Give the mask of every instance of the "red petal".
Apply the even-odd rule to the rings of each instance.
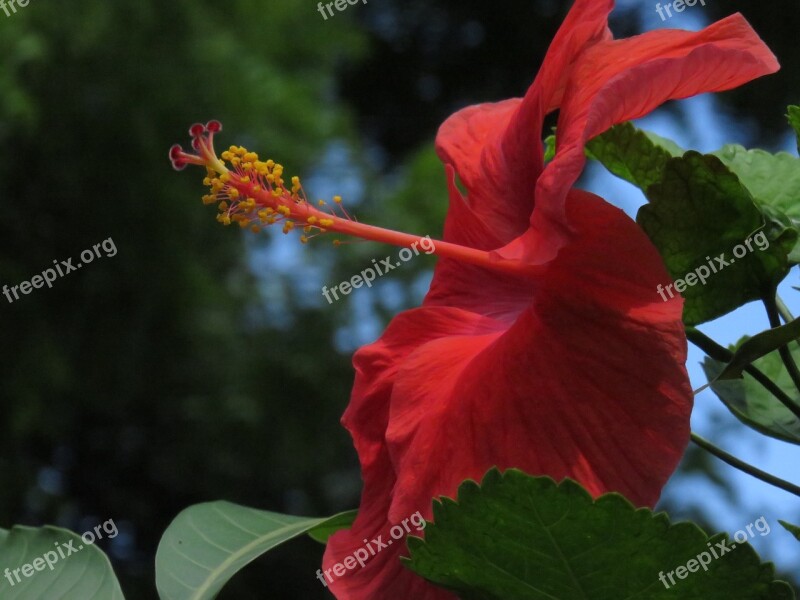
[[[440,128],[436,142],[437,152],[444,163],[453,165],[467,190],[469,206],[478,218],[505,244],[525,232],[534,204],[535,183],[543,168],[542,127],[546,114],[558,106],[575,61],[585,47],[612,36],[607,28],[607,17],[613,6],[613,0],[578,0],[566,18],[549,49],[538,75],[523,100],[513,99],[497,103],[472,106],[455,113]]]
[[[451,308],[424,308],[404,313],[394,320],[380,341],[357,354],[358,381],[345,418],[366,469],[362,511],[352,531],[335,535],[326,554],[326,569],[363,545],[363,539],[383,532],[418,511],[429,518],[431,498],[442,494],[452,497],[463,478],[480,478],[491,466],[522,468],[525,472],[577,479],[595,495],[612,490],[620,491],[637,504],[653,505],[688,443],[692,395],[685,369],[686,345],[681,319],[682,301],[662,302],[655,287],[669,281],[660,256],[638,226],[620,211],[590,193],[573,191],[566,202],[572,236],[532,294],[529,305],[512,325]],[[398,552],[393,546],[336,582],[332,589],[340,599],[450,598],[397,567]]]
[[[385,440],[389,417],[389,402],[398,367],[419,344],[450,335],[469,335],[493,326],[494,322],[457,309],[436,309],[422,308],[404,312],[394,319],[380,340],[359,350],[353,358],[357,374],[351,402],[343,418],[343,423],[351,433],[361,462],[364,485],[359,513],[351,529],[336,534],[329,540],[323,561],[323,571],[327,571],[359,550],[369,548],[373,539],[381,535],[384,541],[390,539],[390,528],[417,511],[405,515],[395,523],[387,520],[395,479]],[[412,598],[422,600],[447,600],[455,597],[428,584],[402,566],[398,558],[406,546],[398,540],[390,547],[371,555],[365,567],[347,571],[344,576],[338,578],[332,570],[328,572],[334,581],[325,580],[339,600]],[[430,518],[430,506],[419,508],[425,518]]]
[[[531,220],[551,218],[563,222],[563,201],[585,165],[584,145],[587,141],[616,124],[641,117],[668,100],[685,98],[702,93],[727,90],[779,69],[778,61],[739,13],[697,32],[663,30],[651,32],[625,40],[601,42],[590,47],[583,54],[564,95],[558,125],[558,146],[556,156],[546,169],[537,183],[536,194],[538,208]]]

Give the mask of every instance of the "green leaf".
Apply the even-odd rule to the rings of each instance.
[[[559,484],[546,477],[532,477],[512,468],[501,475],[495,468],[486,475],[481,486],[469,480],[460,485],[457,502],[446,498],[434,502],[434,522],[426,526],[425,540],[408,537],[411,558],[405,561],[418,574],[468,600],[673,600],[677,598],[787,600],[796,597],[787,583],[774,580],[773,564],[762,563],[750,545],[729,541],[727,534],[718,534],[709,539],[699,527],[690,523],[671,524],[665,513],[654,514],[647,508],[636,509],[618,493],[606,494],[595,500],[578,484],[568,479]],[[674,586],[669,583],[668,574],[690,563],[694,572],[684,571],[684,580],[673,575]],[[720,543],[729,550],[715,560],[709,550]],[[709,571],[705,572],[698,563],[699,555]],[[662,572],[669,589],[658,578]]]
[[[745,424],[766,435],[791,443],[800,444],[800,420],[787,408],[749,374],[740,372],[751,358],[744,358],[743,348],[754,338],[744,338],[739,342],[740,348],[729,365],[737,364],[730,371],[731,376],[738,372],[743,375],[743,379],[728,379],[721,377],[726,370],[726,363],[706,357],[702,365],[706,375],[711,383],[710,387],[728,409]],[[774,382],[790,397],[796,401],[800,401],[797,390],[783,363],[778,352],[770,352],[764,356],[752,358],[752,364]],[[794,344],[791,350],[795,360],[800,359],[800,349]]]
[[[795,319],[789,323],[767,330],[754,336],[741,341],[733,357],[720,375],[719,379],[728,379],[741,378],[743,368],[760,358],[800,338],[800,319]]]
[[[245,566],[261,555],[284,542],[307,532],[317,540],[325,539],[336,530],[346,527],[350,517],[354,517],[353,511],[328,518],[312,518],[292,516],[249,508],[223,501],[195,505],[182,511],[167,528],[159,544],[156,556],[156,584],[161,600],[200,600],[213,599],[230,579]]]
[[[38,528],[15,526],[10,530],[0,529],[0,568],[9,570],[0,579],[0,598],[6,600],[43,598],[55,600],[123,600],[124,596],[107,556],[97,545],[85,543],[78,534],[65,529],[49,526]]]
[[[794,130],[797,136],[798,153],[800,153],[800,106],[789,106],[787,116],[790,124]]]
[[[797,240],[797,233],[782,222],[766,217],[756,206],[751,195],[738,179],[718,158],[689,151],[682,157],[667,160],[663,173],[663,180],[650,186],[646,194],[651,202],[640,209],[636,219],[659,250],[672,277],[677,279],[675,288],[665,281],[665,292],[658,291],[664,299],[680,290],[685,300],[684,319],[685,325],[695,325],[723,315],[749,301],[766,297],[789,271],[788,255]],[[733,256],[738,247],[740,257]]]
[[[329,538],[335,533],[341,530],[350,528],[355,520],[358,512],[356,509],[338,514],[327,519],[320,524],[308,531],[308,535],[313,539],[326,545]]]
[[[713,153],[733,172],[737,175],[742,183],[749,191],[762,211],[779,220],[783,217],[784,224],[800,231],[800,159],[785,152],[774,154],[758,149],[748,150],[739,145],[727,145]],[[800,244],[793,249],[791,258],[794,263],[800,262]]]
[[[672,141],[634,127],[629,121],[616,126],[589,141],[586,147],[588,157],[599,161],[612,173],[646,191],[650,185],[661,180],[664,167],[669,159],[683,154],[683,150]]]
[[[791,524],[782,520],[777,521],[788,531],[800,542],[800,527]]]
[[[554,134],[547,137],[544,143],[545,145],[544,162],[548,162],[554,158],[556,150],[556,138],[555,134]]]

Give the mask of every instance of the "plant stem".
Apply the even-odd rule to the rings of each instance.
[[[800,391],[800,372],[791,354],[791,350],[787,344],[778,349],[781,358],[796,388]],[[766,309],[771,327],[774,328],[779,327],[781,323],[777,303],[774,295],[771,294],[764,297],[763,301]]]
[[[800,497],[800,487],[761,470],[731,455],[692,431],[691,436],[691,440],[700,447],[729,465],[742,471],[758,479],[783,490]]]
[[[780,297],[776,293],[775,300],[776,306],[779,313],[784,322],[787,323],[795,319],[788,307]]]
[[[751,364],[743,369],[750,375],[777,399],[800,420],[800,406],[774,382],[761,371]],[[715,360],[728,363],[732,358],[734,354],[698,330],[693,328],[687,328],[687,338],[695,345]],[[697,391],[698,393],[708,386],[705,386]]]

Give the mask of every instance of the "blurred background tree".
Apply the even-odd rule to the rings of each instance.
[[[37,2],[0,21],[0,284],[14,285],[110,237],[119,251],[11,304],[0,298],[0,525],[54,523],[80,532],[112,517],[123,532],[107,548],[129,598],[154,598],[153,557],[161,533],[180,510],[193,503],[222,498],[257,508],[320,516],[356,506],[361,482],[347,433],[336,425],[346,404],[353,375],[349,356],[356,347],[375,338],[392,315],[422,299],[434,259],[418,258],[375,285],[330,306],[319,293],[395,250],[368,244],[348,244],[335,251],[324,236],[307,247],[273,232],[256,236],[220,227],[201,203],[200,172],[172,173],[165,154],[171,143],[186,141],[190,123],[216,117],[225,123],[222,144],[241,144],[284,163],[316,197],[342,193],[360,219],[439,237],[446,205],[443,171],[431,148],[436,128],[452,111],[471,103],[522,95],[570,3],[559,0],[510,0],[498,8],[473,0],[375,0],[323,21],[311,0],[122,2],[89,0],[68,6]],[[787,102],[800,100],[800,52],[792,35],[800,26],[794,0],[773,0],[771,12],[739,1],[709,4],[707,18],[742,10],[788,68],[723,98],[748,123],[752,139],[771,147],[784,126],[780,118]],[[323,547],[302,539],[273,552],[235,578],[221,598],[330,598],[315,577]],[[612,24],[618,35],[630,35],[645,27],[641,3],[622,3]],[[713,473],[713,463],[690,454],[686,468]]]

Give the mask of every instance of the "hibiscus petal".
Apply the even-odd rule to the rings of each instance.
[[[641,117],[668,100],[685,98],[702,93],[728,90],[779,69],[778,61],[740,14],[735,14],[700,31],[660,30],[623,40],[600,42],[586,49],[572,74],[562,103],[558,126],[558,143],[556,155],[536,184],[537,209],[531,219],[533,225],[537,219],[548,219],[553,222],[564,222],[563,203],[568,191],[580,175],[585,163],[584,147],[587,141],[616,124]]]
[[[662,301],[655,288],[670,279],[656,250],[630,218],[598,197],[574,190],[566,201],[573,237],[538,283],[529,306],[512,326],[462,310],[442,307],[416,309],[398,315],[378,342],[357,352],[357,384],[344,421],[353,436],[364,467],[364,491],[359,516],[351,530],[335,534],[327,549],[323,567],[328,570],[381,533],[385,542],[390,527],[418,512],[430,519],[432,497],[439,495],[453,496],[463,478],[479,479],[491,466],[517,467],[531,473],[578,479],[595,495],[618,489],[637,504],[653,505],[687,445],[692,397],[685,368],[686,344],[681,321],[682,300]],[[454,598],[401,567],[398,558],[405,546],[398,542],[371,558],[367,565],[333,582],[332,589],[342,600],[418,598],[424,600],[442,600]]]
[[[437,151],[444,164],[453,165],[467,190],[470,208],[504,244],[525,232],[528,219],[533,209],[535,185],[543,167],[542,128],[545,115],[559,105],[567,81],[576,59],[586,46],[611,37],[607,27],[607,17],[613,6],[613,0],[578,0],[570,11],[550,47],[538,75],[524,98],[471,106],[454,114],[441,126],[436,139]]]
[[[345,571],[344,576],[338,576],[331,569],[359,550],[377,547],[371,542],[380,534],[384,543],[391,539],[390,530],[403,519],[410,517],[412,512],[393,523],[388,518],[391,495],[396,482],[385,439],[389,416],[389,401],[399,365],[420,344],[443,337],[457,335],[467,336],[499,328],[499,324],[475,314],[452,308],[420,308],[403,313],[394,319],[380,340],[359,350],[355,355],[356,379],[351,401],[341,421],[352,435],[361,463],[364,486],[359,513],[351,529],[337,533],[329,540],[323,560],[323,571],[333,579],[329,586],[339,600],[392,599],[448,600],[456,597],[429,584],[403,567],[398,559],[406,545],[397,539],[388,547],[370,555],[365,566]]]

